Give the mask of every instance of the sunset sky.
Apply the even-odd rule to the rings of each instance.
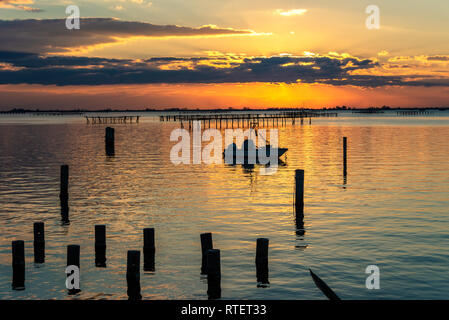
[[[380,0],[372,1],[350,0],[339,1],[325,0],[236,1],[198,0],[114,0],[78,1],[0,0],[0,110],[19,108],[61,109],[146,108],[311,107],[315,108],[340,106],[363,107],[388,105],[394,107],[449,106],[449,0]],[[78,5],[81,15],[80,30],[66,29],[66,8],[70,5]],[[369,14],[364,11],[368,5],[377,5],[380,10],[380,29],[367,29],[365,22]]]

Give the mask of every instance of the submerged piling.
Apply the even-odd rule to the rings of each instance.
[[[111,127],[106,127],[105,132],[105,143],[106,155],[109,156],[114,156],[115,152],[115,129]]]
[[[140,251],[130,250],[127,253],[127,270],[126,274],[127,284],[127,294],[129,300],[141,300],[142,298],[141,294],[140,279]]]
[[[206,273],[207,275],[207,256],[208,250],[213,249],[212,233],[203,233],[200,235],[201,243],[202,257],[201,274],[205,275]]]
[[[67,266],[76,266],[79,270],[80,266],[80,246],[78,245],[68,245],[67,248]],[[75,288],[71,289],[68,289],[69,296],[77,293],[81,291],[79,288]],[[68,278],[71,275],[67,275]]]
[[[343,137],[343,175],[346,176],[347,176],[347,137]]]
[[[12,287],[15,290],[25,290],[25,261],[24,244],[24,240],[17,240],[12,242],[12,266],[13,270]]]
[[[144,271],[155,271],[155,232],[154,228],[146,228],[143,230],[144,238],[144,244],[143,248],[144,260]]]
[[[98,267],[106,267],[106,226],[104,225],[95,225],[95,266]]]
[[[67,165],[61,165],[60,172],[60,196],[61,214],[62,220],[65,224],[69,222],[69,210],[68,201],[69,195],[68,191],[69,183],[69,166]]]
[[[258,287],[263,287],[269,284],[268,253],[269,239],[265,238],[257,238],[256,256],[255,260],[256,264],[256,272]]]
[[[304,213],[304,170],[298,169],[296,170],[295,171],[295,207],[296,215],[302,217]]]
[[[216,249],[210,249],[207,253],[207,278],[208,288],[207,293],[209,299],[217,299],[221,298],[221,275],[220,254],[220,250]]]
[[[67,165],[61,165],[60,178],[60,194],[63,195],[68,195],[69,176],[69,166]]]
[[[33,241],[34,249],[34,262],[37,263],[44,263],[45,259],[45,237],[44,226],[44,222],[36,222],[33,224],[34,238],[34,243]]]

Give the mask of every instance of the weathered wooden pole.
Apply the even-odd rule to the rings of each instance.
[[[141,300],[142,298],[141,294],[140,279],[140,251],[130,250],[127,253],[127,270],[126,274],[127,284],[127,294],[129,300]]]
[[[104,225],[95,225],[95,263],[96,267],[106,267],[106,259],[107,261],[106,254],[106,226]]]
[[[144,244],[143,248],[144,260],[144,271],[155,271],[155,229],[153,228],[146,228],[143,230],[144,238]]]
[[[208,289],[207,291],[209,299],[217,299],[221,298],[221,275],[220,254],[220,250],[216,249],[210,249],[207,253],[207,275]]]
[[[62,220],[65,224],[69,222],[69,208],[68,203],[69,195],[68,191],[69,183],[69,166],[67,165],[61,165],[60,174],[60,196],[61,214]]]
[[[34,243],[33,241],[34,249],[34,262],[37,263],[44,263],[45,259],[45,239],[44,222],[36,222],[33,224],[34,238]]]
[[[296,170],[295,171],[295,209],[297,217],[299,216],[297,215],[303,216],[304,212],[304,170],[298,169]]]
[[[12,288],[15,290],[25,290],[25,261],[24,244],[24,240],[17,240],[12,242],[12,265],[13,271]]]
[[[295,223],[296,225],[296,235],[300,237],[304,236],[305,232],[304,223],[304,216],[302,215],[296,215]]]
[[[347,137],[343,137],[343,175],[346,176],[347,174]]]
[[[257,238],[256,256],[255,260],[256,264],[256,273],[258,285],[262,287],[267,285],[269,282],[268,256],[269,239],[265,238]]]
[[[201,243],[202,257],[201,274],[207,274],[207,256],[208,250],[213,249],[212,233],[204,233],[200,235]]]
[[[114,156],[115,152],[115,129],[111,127],[106,127],[105,132],[105,147],[107,156]]]
[[[78,245],[68,245],[67,248],[67,266],[73,266],[73,265],[79,268],[80,268],[80,246]],[[68,289],[69,296],[80,292],[82,290],[74,288],[72,289]],[[68,278],[71,275],[67,275]]]
[[[60,196],[63,197],[65,196],[68,197],[69,176],[69,166],[67,165],[61,165],[60,178]]]

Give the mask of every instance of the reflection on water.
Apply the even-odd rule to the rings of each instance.
[[[447,191],[449,182],[449,122],[439,119],[434,126],[423,120],[423,125],[370,124],[370,120],[359,125],[345,123],[350,120],[337,118],[325,123],[317,119],[310,125],[280,127],[279,144],[288,148],[287,158],[274,175],[260,175],[258,164],[252,168],[228,165],[175,165],[170,162],[170,133],[177,125],[143,120],[139,125],[115,125],[115,156],[105,156],[104,126],[88,126],[80,122],[0,125],[0,298],[115,299],[126,299],[126,250],[143,250],[142,229],[154,227],[156,240],[155,273],[140,273],[143,299],[207,299],[206,284],[200,277],[201,258],[200,233],[213,232],[215,247],[221,250],[222,272],[222,297],[232,299],[324,299],[309,276],[308,267],[317,272],[342,299],[399,298],[449,298],[449,224]],[[65,285],[66,247],[78,243],[81,247],[81,293],[69,298]],[[11,240],[25,239],[26,261],[26,291],[11,291]],[[256,286],[254,262],[257,238],[269,238],[270,287],[262,289]],[[70,224],[61,225],[59,194],[59,172],[61,163],[70,165]],[[305,217],[298,220],[293,211],[294,169],[305,169]],[[44,265],[33,265],[33,225],[34,221],[44,221],[46,230],[46,255]],[[107,227],[107,268],[95,268],[94,227],[98,223]],[[379,265],[381,274],[381,290],[366,290],[364,269],[371,264]],[[348,137],[348,177],[342,176],[342,136]]]

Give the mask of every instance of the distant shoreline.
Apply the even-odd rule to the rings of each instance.
[[[335,107],[333,108],[321,108],[317,109],[311,108],[267,108],[263,109],[257,108],[231,108],[197,109],[172,108],[160,109],[153,109],[149,108],[143,109],[103,109],[93,110],[75,109],[63,110],[57,109],[47,110],[15,108],[7,111],[0,111],[0,114],[6,114],[45,113],[52,114],[56,113],[65,114],[103,113],[144,112],[178,112],[187,113],[210,112],[253,112],[258,111],[262,112],[267,111],[306,111],[348,111],[364,113],[379,113],[383,111],[393,111],[416,110],[422,111],[427,110],[435,110],[444,111],[449,110],[449,107],[427,107],[405,108],[380,107],[370,108]]]

